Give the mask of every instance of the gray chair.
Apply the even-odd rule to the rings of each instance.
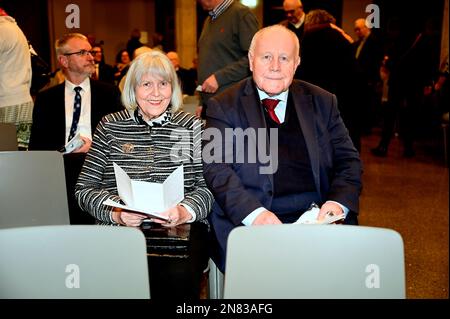
[[[14,152],[0,152],[0,228],[45,225],[66,225],[70,224],[69,217],[63,159],[61,154],[55,151],[18,151]]]
[[[17,136],[16,127],[14,124],[10,123],[0,123],[0,151],[17,151],[18,149]]]
[[[286,224],[252,227],[238,227],[231,232],[228,241],[224,293],[224,298],[287,299],[310,298],[342,299],[405,298],[404,250],[401,236],[393,230],[369,227],[340,225],[290,225]]]
[[[119,298],[148,299],[150,296],[145,239],[141,231],[134,228],[86,225],[68,225],[64,226],[40,226],[4,229],[0,230],[0,298],[29,299],[76,299],[81,298],[92,299],[103,298],[114,299]]]

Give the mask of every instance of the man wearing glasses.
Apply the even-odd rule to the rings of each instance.
[[[36,98],[33,113],[29,150],[56,150],[65,153],[64,158],[69,211],[71,224],[90,224],[94,222],[89,215],[83,212],[79,207],[74,196],[74,187],[88,151],[91,145],[93,132],[103,116],[123,109],[120,99],[120,92],[118,88],[110,84],[90,79],[91,74],[95,71],[94,60],[91,46],[84,35],[77,33],[63,35],[55,44],[57,60],[65,78],[64,82],[39,93]]]
[[[103,52],[103,47],[100,45],[93,45],[91,52],[93,56],[94,60],[95,72],[91,75],[91,79],[96,79],[107,83],[114,84],[115,82],[114,74],[114,70],[112,66],[106,63]]]
[[[280,24],[286,27],[295,33],[301,42],[303,36],[304,30],[305,12],[304,14],[302,2],[299,0],[284,0],[283,5],[283,9],[287,20],[283,20]]]
[[[65,77],[65,82],[42,92],[37,95],[33,112],[33,119],[29,150],[65,150],[64,148],[68,141],[79,135],[84,144],[72,151],[76,153],[85,153],[89,150],[95,128],[103,116],[123,109],[120,100],[120,92],[116,86],[89,79],[91,75],[96,70],[91,46],[84,35],[78,33],[66,34],[55,42],[57,59]]]

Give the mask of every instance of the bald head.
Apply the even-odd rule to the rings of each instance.
[[[364,18],[360,18],[354,21],[354,29],[355,33],[360,40],[367,38],[371,31],[370,30],[366,25],[365,22],[366,21]]]
[[[177,53],[173,51],[171,51],[166,54],[169,59],[177,71],[177,68],[178,70],[180,64],[179,57]]]
[[[289,22],[293,24],[297,24],[300,20],[304,14],[302,2],[299,0],[285,0],[283,3],[283,9],[285,13],[286,18]]]
[[[138,48],[134,51],[133,55],[133,59],[134,59],[140,55],[144,53],[151,52],[152,50],[152,49],[146,46],[143,46]]]

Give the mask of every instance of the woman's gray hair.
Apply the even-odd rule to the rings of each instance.
[[[127,73],[121,98],[124,106],[128,109],[134,111],[138,106],[135,90],[141,83],[143,76],[148,74],[149,75],[158,77],[170,83],[172,88],[171,105],[171,112],[174,113],[181,107],[183,102],[182,93],[177,74],[170,60],[166,56],[166,55],[156,50],[139,55],[139,56],[132,61],[131,65]]]

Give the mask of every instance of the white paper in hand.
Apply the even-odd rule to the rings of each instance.
[[[320,211],[319,207],[315,206],[308,210],[303,213],[300,217],[294,224],[331,224],[337,221],[344,219],[344,214],[337,215],[333,215],[329,214],[325,215],[325,218],[319,221],[318,216]]]
[[[184,178],[183,165],[181,165],[171,173],[167,179],[162,183],[156,183],[141,181],[137,181],[131,180],[126,172],[115,163],[113,163],[118,191],[120,197],[126,205],[121,205],[111,200],[107,200],[102,204],[138,212],[162,219],[168,220],[159,214],[174,206],[183,200],[184,196]]]
[[[64,147],[64,154],[66,154],[70,153],[84,145],[84,143],[83,139],[81,139],[80,133],[77,133],[71,140],[67,142],[67,143]]]

